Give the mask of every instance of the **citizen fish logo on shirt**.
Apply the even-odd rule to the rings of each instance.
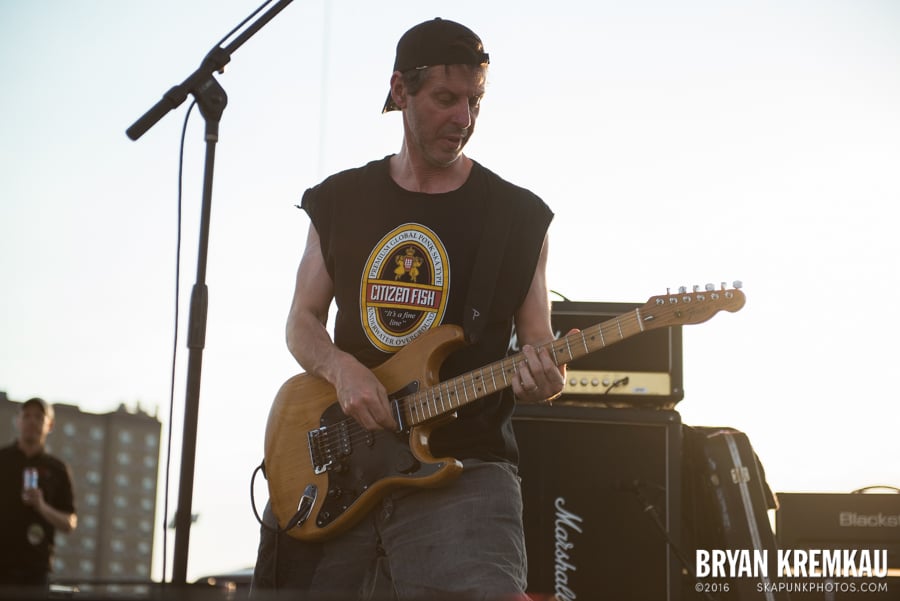
[[[361,282],[360,309],[363,329],[373,345],[386,352],[395,352],[429,329],[441,323],[446,307],[450,278],[446,248],[433,231],[421,224],[407,223],[396,228],[380,240],[369,256]]]

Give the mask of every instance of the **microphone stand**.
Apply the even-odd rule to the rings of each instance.
[[[215,153],[220,121],[227,103],[227,94],[213,76],[214,72],[223,73],[232,53],[289,4],[293,0],[280,0],[225,47],[217,46],[206,55],[199,68],[181,83],[173,87],[125,132],[131,140],[137,140],[170,111],[182,104],[189,93],[195,97],[200,111],[206,122],[205,135],[206,148],[202,197],[197,274],[191,297],[187,345],[189,349],[181,468],[178,503],[175,515],[175,540],[172,579],[172,584],[182,586],[186,584],[187,565],[192,506],[192,497],[196,448],[202,356],[205,343],[208,301],[208,291],[205,281],[207,260]]]
[[[662,537],[687,572],[693,582],[699,582],[696,577],[696,571],[693,563],[688,561],[677,544],[673,540],[669,533],[668,529],[663,522],[656,507],[644,493],[642,489],[643,483],[639,480],[634,480],[627,490],[634,493],[642,507],[645,514],[648,515]],[[716,601],[718,597],[714,597],[710,592],[703,590],[703,596],[710,601]]]

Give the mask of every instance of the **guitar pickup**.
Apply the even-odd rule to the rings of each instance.
[[[336,423],[322,427],[308,432],[308,445],[311,461],[315,474],[321,474],[330,469],[342,458],[350,455],[352,451],[351,438],[348,425],[351,421],[346,419]]]

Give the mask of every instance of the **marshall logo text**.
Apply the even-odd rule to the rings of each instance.
[[[583,518],[565,508],[565,500],[562,496],[555,499],[555,520],[554,524],[555,558],[554,565],[555,599],[559,601],[574,601],[578,595],[569,587],[569,573],[574,571],[578,568],[572,563],[571,552],[576,545],[571,536],[575,533],[581,534]]]

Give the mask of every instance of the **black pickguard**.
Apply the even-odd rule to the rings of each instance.
[[[414,456],[410,448],[408,432],[367,431],[343,413],[338,404],[334,403],[323,412],[320,423],[330,434],[332,441],[330,448],[338,449],[330,457],[330,464],[327,469],[328,489],[321,508],[316,517],[317,527],[326,527],[350,508],[376,483],[385,479],[406,478],[413,479],[432,475],[443,467],[444,463],[423,463]]]

